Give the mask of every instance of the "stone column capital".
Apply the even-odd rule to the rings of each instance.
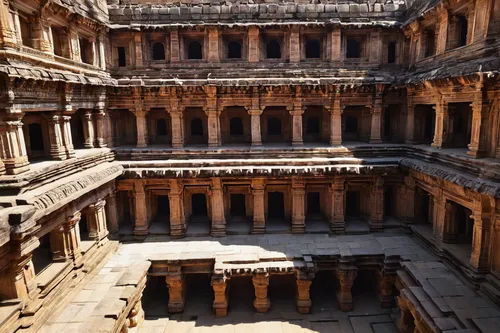
[[[263,108],[247,108],[247,113],[248,111],[249,115],[254,116],[260,116],[263,112]]]
[[[103,208],[105,206],[106,202],[104,199],[102,199],[93,204],[89,205],[89,208],[96,211]]]

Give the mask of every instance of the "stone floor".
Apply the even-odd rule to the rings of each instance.
[[[403,233],[398,229],[375,234],[333,236],[325,234],[315,234],[293,235],[289,234],[233,235],[221,238],[201,237],[190,237],[179,240],[172,240],[165,236],[150,236],[142,243],[121,243],[117,250],[93,279],[76,292],[70,304],[53,313],[39,332],[79,332],[87,326],[92,319],[89,315],[101,300],[103,294],[120,279],[119,271],[124,267],[141,267],[140,262],[165,258],[215,258],[215,262],[225,262],[228,258],[247,257],[262,259],[300,258],[306,255],[323,255],[340,254],[344,256],[373,254],[400,255],[403,261],[422,262],[434,262],[438,259],[419,244],[414,237]],[[142,333],[173,332],[273,332],[391,333],[396,332],[394,322],[398,315],[398,310],[385,310],[380,308],[372,286],[364,290],[365,283],[355,283],[353,288],[354,310],[348,313],[341,312],[337,309],[332,282],[315,282],[318,274],[311,287],[312,310],[310,315],[300,315],[295,309],[294,289],[285,282],[271,283],[269,289],[271,308],[267,314],[257,314],[253,311],[251,282],[245,281],[240,283],[250,283],[250,287],[233,288],[237,293],[229,296],[229,312],[227,318],[216,318],[211,312],[212,292],[208,279],[195,289],[188,286],[185,310],[181,315],[169,315],[166,310],[167,294],[164,278],[160,278],[158,287],[152,289],[154,297],[148,296],[148,287],[144,294],[144,305],[147,317],[144,323],[133,331]],[[322,286],[318,291],[316,286]]]

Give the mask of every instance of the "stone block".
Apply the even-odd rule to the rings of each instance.
[[[337,12],[342,13],[348,13],[349,11],[349,4],[338,4],[337,7]]]
[[[336,12],[336,10],[337,6],[333,4],[326,4],[325,7],[325,13],[332,13]]]

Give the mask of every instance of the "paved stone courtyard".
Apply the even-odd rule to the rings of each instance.
[[[399,316],[399,309],[382,309],[370,280],[362,280],[353,286],[353,298],[354,310],[346,313],[338,310],[333,283],[329,283],[331,277],[318,274],[311,287],[312,308],[310,314],[306,315],[297,313],[294,290],[283,280],[271,281],[269,288],[271,307],[266,314],[256,314],[252,306],[253,292],[251,285],[242,278],[232,278],[231,283],[238,279],[229,296],[229,310],[227,318],[216,318],[211,311],[213,296],[209,280],[195,279],[187,286],[186,304],[183,313],[170,316],[167,311],[168,295],[164,277],[151,277],[143,297],[143,303],[146,319],[139,327],[133,328],[130,332],[150,333],[171,332],[177,333],[188,332],[279,332],[386,333],[397,332],[395,322]],[[434,264],[439,260],[417,243],[416,239],[397,230],[375,234],[344,236],[331,236],[324,234],[286,235],[265,235],[229,236],[222,238],[199,237],[174,240],[164,237],[150,237],[140,243],[123,243],[92,279],[75,292],[75,296],[68,305],[51,316],[39,332],[84,332],[86,328],[96,324],[93,320],[93,313],[103,307],[103,295],[121,279],[125,268],[135,267],[139,270],[149,267],[142,264],[151,259],[167,258],[188,259],[214,257],[215,262],[241,258],[294,260],[308,255],[320,255],[339,254],[343,256],[352,256],[372,254],[400,255],[402,260],[423,264],[430,263]],[[500,318],[500,313],[484,301],[480,306],[482,311],[476,313],[487,313],[488,317]],[[457,286],[460,282],[454,275],[441,269],[439,278],[450,278]],[[463,285],[460,290],[467,289],[466,297],[478,299],[474,291]]]

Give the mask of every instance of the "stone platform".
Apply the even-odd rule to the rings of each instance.
[[[154,276],[165,277],[170,291],[161,297],[165,301],[152,313],[145,312],[146,322],[137,321],[139,332],[250,332],[257,331],[288,332],[394,332],[400,313],[396,310],[393,295],[379,290],[392,290],[397,276],[407,273],[415,275],[415,269],[419,265],[441,265],[439,271],[442,276],[459,281],[452,271],[439,262],[437,258],[420,245],[414,237],[393,230],[377,234],[334,236],[319,234],[295,235],[267,235],[229,236],[219,239],[199,237],[172,240],[167,237],[148,237],[143,243],[121,243],[117,252],[106,262],[97,275],[77,292],[68,306],[63,306],[50,317],[39,332],[99,332],[110,316],[103,312],[117,309],[103,308],[105,303],[123,299],[123,293],[115,292],[118,287],[128,284],[126,275],[133,276],[129,282],[138,289],[142,288],[140,277],[149,274],[151,280]],[[500,321],[500,311],[481,298],[481,311],[454,311],[452,305],[448,312],[439,316],[456,318],[457,328],[470,330],[462,332],[494,332],[487,330]],[[339,312],[334,296],[327,316],[315,305],[322,304],[315,293],[309,296],[309,286],[315,281],[314,274],[332,271],[331,282],[341,282],[336,289]],[[185,297],[187,287],[186,276],[202,272],[208,277],[215,296],[205,298],[206,307],[192,315],[193,309],[200,301],[193,301],[193,295]],[[270,275],[285,275],[292,272],[297,278],[297,298],[290,302],[281,303],[276,294],[266,295]],[[377,290],[352,296],[346,288],[345,280],[356,286],[356,273],[373,269],[377,277]],[[246,276],[251,279],[255,290],[255,299],[252,291],[249,302],[227,297],[226,283]],[[469,313],[489,324],[481,328],[462,323],[472,323]],[[460,287],[463,295],[466,289],[468,296],[480,299],[473,289],[462,283]],[[394,273],[388,281],[380,278],[390,271]],[[432,321],[432,317],[424,315],[420,320]],[[237,311],[243,307],[248,309],[245,315]],[[418,275],[413,282],[413,286],[418,285]],[[325,316],[326,323],[321,323],[320,316]],[[244,322],[238,323],[242,316],[246,316]],[[210,306],[216,314],[210,316]],[[119,327],[109,331],[119,333]],[[307,294],[302,286],[307,283]],[[273,290],[280,291],[280,285]],[[176,312],[185,312],[177,315],[172,315]],[[389,288],[384,288],[384,284],[389,284]],[[410,303],[411,297],[404,300]],[[299,311],[286,311],[295,308]],[[254,313],[262,312],[261,317]],[[142,310],[138,308],[139,318]]]

